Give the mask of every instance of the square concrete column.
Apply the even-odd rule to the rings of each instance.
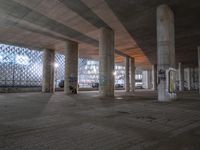
[[[130,71],[130,59],[127,55],[125,58],[125,91],[128,92],[130,91],[130,73],[129,75]]]
[[[152,90],[155,90],[153,91],[157,90],[157,66],[156,65],[152,65],[152,76],[151,74],[152,78]]]
[[[174,16],[172,10],[166,5],[160,5],[157,9],[157,50],[158,78],[158,101],[166,102],[167,101],[171,101],[171,100],[176,98],[176,94],[174,93],[172,94],[168,92],[167,81],[167,73],[166,73],[169,68],[175,68],[175,49],[174,20]]]
[[[198,47],[198,79],[199,85],[198,83],[199,87],[199,95],[200,93],[200,47]]]
[[[148,89],[151,89],[152,87],[152,70],[147,70],[147,77],[148,81],[147,79],[148,85]]]
[[[68,95],[72,93],[70,89],[71,88],[76,89],[77,91],[78,87],[78,43],[73,41],[66,41],[65,46],[64,52],[65,54],[65,74],[64,89],[64,93]]]
[[[130,58],[130,91],[133,92],[135,91],[135,59],[134,58]]]
[[[187,85],[187,90],[189,90],[190,92],[191,88],[191,77],[190,68],[185,68],[185,78]]]
[[[145,89],[150,89],[151,81],[151,72],[148,70],[146,70],[142,72],[142,82]]]
[[[178,66],[178,70],[179,84],[179,91],[183,91],[184,89],[184,71],[183,67],[181,63],[179,63]]]
[[[107,96],[114,96],[114,34],[113,30],[112,30],[108,28],[102,28],[100,29],[99,44],[99,61],[100,59],[99,72],[99,92],[100,96],[104,97]]]
[[[43,61],[43,73],[42,88],[42,92],[48,92],[52,93],[55,92],[54,77],[54,66],[55,52],[54,50],[46,49],[44,50]]]
[[[192,66],[190,69],[190,90],[194,90],[194,68]]]
[[[195,90],[198,90],[199,86],[198,77],[199,79],[198,75],[199,77],[198,68],[199,67],[195,67],[194,72],[195,70],[194,75],[195,79],[194,77],[195,85]]]

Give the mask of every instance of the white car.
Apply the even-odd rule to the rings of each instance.
[[[143,87],[143,83],[141,82],[135,82],[135,88],[138,89],[142,89]]]

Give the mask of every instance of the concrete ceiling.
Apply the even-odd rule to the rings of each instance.
[[[200,1],[196,0],[192,0],[188,2],[188,0],[116,0],[0,0],[0,42],[5,43],[9,43],[21,46],[25,46],[37,48],[49,48],[63,51],[63,43],[69,39],[79,42],[79,52],[81,57],[94,58],[98,58],[98,33],[100,27],[111,27],[115,32],[115,48],[132,57],[135,57],[137,66],[146,68],[151,64],[156,64],[156,7],[164,2],[171,6],[175,13],[176,43],[176,54],[177,62],[181,62],[189,64],[197,64],[197,52],[196,48],[200,43],[200,23],[199,19],[200,11]],[[123,57],[116,55],[116,61],[122,61]]]
[[[197,46],[200,45],[200,1],[198,0],[152,0],[116,0],[118,1],[110,0],[106,0],[106,1],[115,14],[122,23],[126,29],[131,35],[132,37],[143,51],[149,59],[152,64],[156,64],[157,56],[156,50],[157,45],[156,40],[156,9],[158,5],[164,4],[168,4],[172,9],[174,13],[175,23],[175,35],[176,57],[176,63],[181,62],[186,66],[193,66],[197,65]]]

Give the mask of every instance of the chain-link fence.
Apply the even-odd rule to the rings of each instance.
[[[13,46],[2,44],[0,44],[0,87],[40,87],[42,83],[42,62],[43,52],[39,51],[32,50],[27,48],[24,48]]]
[[[20,88],[21,87],[25,88],[30,87],[42,87],[43,63],[43,52],[38,50],[34,50],[26,48],[8,45],[4,44],[0,44],[0,87],[16,87]],[[79,58],[78,71],[78,80],[80,88],[91,88],[95,85],[99,83],[99,61],[83,58]],[[59,83],[64,81],[65,65],[65,57],[63,54],[56,52],[55,57],[55,84],[56,88],[59,88]],[[125,72],[125,67],[123,66],[116,65],[115,70],[116,72],[115,76],[116,84],[124,84]]]
[[[56,88],[59,88],[59,83],[63,81],[64,81],[65,67],[65,57],[64,55],[60,53],[56,53],[55,56],[55,66],[54,64],[55,68],[55,84]]]

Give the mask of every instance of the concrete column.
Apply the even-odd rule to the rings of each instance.
[[[150,81],[151,73],[149,70],[146,70],[142,72],[142,82],[145,89],[150,89],[151,79]]]
[[[191,68],[188,68],[188,90],[191,90]]]
[[[199,84],[198,82],[199,91],[199,95],[200,93],[200,47],[198,47],[198,80]]]
[[[160,5],[157,9],[157,49],[158,77],[158,101],[164,101],[162,102],[169,101],[170,101],[176,97],[176,94],[169,94],[168,91],[167,84],[166,71],[171,67],[175,68],[175,47],[174,28],[174,16],[172,10],[166,5]]]
[[[136,59],[132,58],[130,60],[130,78],[131,76],[130,85],[130,91],[133,92],[135,91],[135,60]]]
[[[107,28],[102,28],[100,29],[99,44],[99,58],[100,62],[99,69],[99,75],[100,79],[99,92],[100,96],[114,96],[114,58],[114,33],[111,29]]]
[[[78,43],[76,42],[71,41],[67,41],[65,44],[65,50],[64,48],[65,58],[65,74],[64,91],[66,95],[67,93],[67,95],[71,94],[71,92],[70,87],[78,89]]]
[[[178,70],[179,84],[179,91],[183,91],[184,89],[184,70],[181,63],[179,63],[178,66]]]
[[[142,71],[142,82],[143,88],[147,89],[147,71]]]
[[[190,68],[190,90],[194,90],[194,68],[192,68],[194,67]]]
[[[152,90],[155,90],[156,83],[155,82],[155,68],[153,64],[152,67]]]
[[[46,49],[44,50],[43,65],[43,73],[42,88],[42,92],[51,92],[51,93],[55,92],[54,77],[54,66],[55,52],[54,50]]]
[[[130,91],[130,73],[129,75],[130,69],[130,59],[127,55],[125,58],[125,91],[128,92]]]
[[[185,68],[185,78],[187,85],[187,90],[191,90],[191,80],[190,77],[191,79],[190,68]]]
[[[153,90],[157,90],[157,65],[152,65],[152,88]]]
[[[148,83],[147,86],[148,84],[148,89],[151,89],[152,87],[152,70],[147,70],[147,80],[148,78],[147,83]]]
[[[198,90],[199,85],[198,78],[198,67],[195,67],[194,71],[195,69],[195,74],[194,72],[195,76],[194,75],[195,79],[194,77],[195,84],[195,90]]]

